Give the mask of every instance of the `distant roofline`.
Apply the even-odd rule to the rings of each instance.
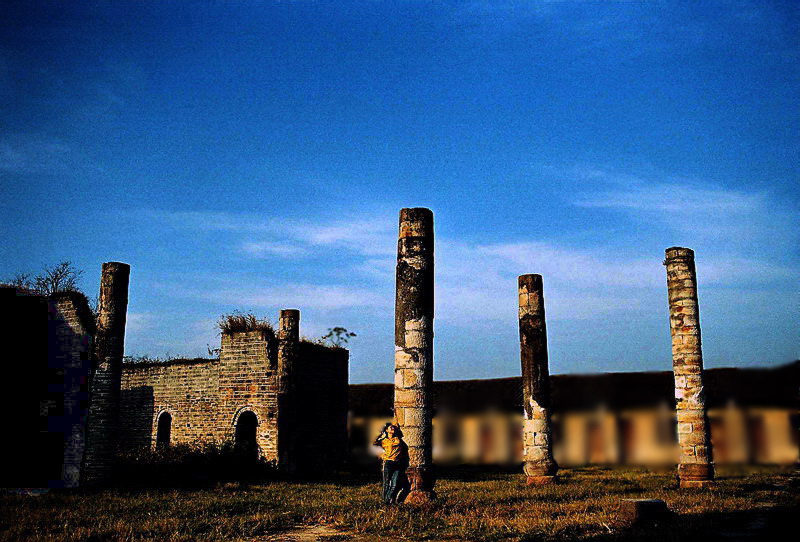
[[[672,370],[664,370],[660,371],[622,371],[608,372],[586,373],[566,373],[550,374],[551,378],[572,377],[584,377],[605,376],[624,375],[659,374],[672,373]],[[795,361],[787,362],[780,365],[764,367],[719,367],[704,369],[705,373],[735,370],[738,371],[766,371],[788,369],[796,365],[800,365],[800,359]],[[521,378],[521,375],[511,376],[487,378],[459,379],[450,379],[434,380],[434,382],[459,383],[482,381],[485,382],[491,381],[492,382],[517,379]],[[351,383],[350,386],[360,386],[393,385],[393,382],[372,382],[368,383]]]

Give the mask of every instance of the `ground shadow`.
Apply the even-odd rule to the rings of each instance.
[[[764,540],[777,541],[796,540],[797,534],[794,521],[799,511],[796,507],[782,506],[726,513],[686,514],[672,514],[661,522],[648,526],[626,528],[619,526],[609,526],[610,533],[584,539],[596,542],[625,540],[647,542],[696,540],[713,541]],[[531,542],[537,538],[522,539]]]

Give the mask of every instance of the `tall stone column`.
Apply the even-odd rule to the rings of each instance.
[[[295,435],[294,428],[298,420],[296,421],[294,369],[299,353],[299,335],[300,311],[296,309],[285,309],[280,311],[278,341],[278,446],[279,466],[291,472],[295,470]]]
[[[713,480],[714,472],[711,457],[709,426],[706,415],[700,326],[694,253],[691,249],[678,247],[666,248],[666,265],[672,344],[673,366],[680,452],[678,471],[681,487],[704,487]]]
[[[411,486],[406,502],[413,504],[426,502],[435,497],[432,464],[431,390],[433,371],[434,266],[434,242],[433,213],[427,208],[403,208],[400,213],[396,282],[395,326],[395,393],[394,402],[395,420],[404,433],[404,440],[408,444],[410,465],[407,472]]]
[[[130,265],[118,262],[103,263],[99,299],[99,304],[93,354],[93,371],[90,382],[90,395],[82,478],[84,485],[102,485],[110,480],[118,440],[121,379],[128,297]]]
[[[520,351],[521,359],[524,417],[523,427],[524,463],[523,468],[528,485],[554,483],[558,466],[553,457],[550,418],[550,388],[545,313],[542,276],[537,274],[526,274],[518,277]]]

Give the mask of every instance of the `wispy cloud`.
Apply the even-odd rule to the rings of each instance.
[[[240,235],[239,248],[244,253],[256,257],[296,257],[313,255],[320,250],[327,249],[371,256],[392,254],[395,249],[395,220],[387,216],[376,216],[369,219],[342,220],[329,222],[314,222],[266,217],[251,213],[236,213],[193,211],[169,211],[147,210],[139,213],[152,219],[159,220],[181,229],[228,232]]]
[[[58,173],[67,170],[75,165],[73,149],[66,143],[56,139],[20,134],[9,134],[0,139],[0,171],[18,174]]]
[[[600,191],[577,198],[575,202],[578,206],[601,208],[617,208],[641,211],[676,213],[683,216],[699,213],[712,213],[739,214],[763,211],[768,199],[767,194],[755,193],[748,193],[716,187],[695,187],[684,184],[655,182],[651,184],[636,182],[623,189]]]
[[[283,308],[290,307],[305,308],[320,311],[331,311],[345,309],[369,309],[390,306],[394,299],[377,289],[366,287],[356,287],[338,284],[327,284],[286,283],[266,286],[237,285],[232,287],[174,290],[175,295],[210,301],[216,303],[237,306],[247,309],[256,308]]]
[[[126,320],[126,333],[133,334],[137,334],[148,331],[154,327],[156,323],[156,318],[154,314],[147,312],[128,312]]]
[[[267,257],[271,256],[286,257],[295,257],[307,255],[309,252],[306,248],[297,244],[293,244],[284,242],[275,242],[267,241],[257,242],[247,241],[241,244],[242,250],[246,253],[256,257]]]
[[[789,205],[774,194],[767,191],[746,191],[699,179],[672,177],[657,173],[644,176],[616,173],[594,168],[567,170],[565,176],[588,181],[572,202],[577,207],[625,213],[646,231],[651,230],[654,225],[671,230],[677,234],[674,241],[700,243],[708,247],[726,250],[731,258],[748,255],[753,244],[759,243],[767,251],[771,248],[776,253],[795,247],[800,237],[796,228],[788,228],[788,224],[800,222],[800,213],[797,208]]]
[[[523,242],[480,245],[442,241],[437,248],[437,313],[441,318],[466,325],[476,321],[513,319],[516,309],[516,280],[521,273],[543,274],[549,315],[555,319],[586,319],[601,318],[611,313],[622,313],[647,308],[649,303],[663,294],[666,278],[660,252],[647,257],[599,249],[585,249],[555,245],[543,242]],[[703,287],[727,286],[747,282],[752,285],[764,284],[772,280],[790,279],[797,275],[793,269],[746,258],[719,258],[700,254],[698,261],[698,273]]]
[[[294,233],[299,240],[313,246],[325,246],[345,249],[353,252],[370,255],[392,254],[395,250],[395,223],[388,217],[376,217],[370,220],[359,220],[340,222],[329,224],[303,224],[293,227]]]

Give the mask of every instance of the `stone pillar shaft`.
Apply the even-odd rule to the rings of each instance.
[[[714,473],[711,457],[709,426],[706,415],[700,326],[694,253],[691,249],[676,247],[666,248],[666,265],[672,344],[673,366],[680,455],[678,470],[681,487],[700,487],[707,484],[713,479]]]
[[[294,402],[295,388],[294,369],[299,353],[299,335],[300,311],[296,309],[285,309],[280,311],[278,341],[278,447],[279,465],[289,471],[295,471],[295,438],[294,427],[297,422]]]
[[[99,304],[94,344],[93,369],[90,384],[90,400],[87,426],[82,478],[86,485],[102,485],[110,480],[118,440],[121,379],[128,297],[130,266],[124,263],[108,262],[103,264],[99,298]]]
[[[558,467],[552,455],[552,444],[550,420],[550,388],[545,313],[542,276],[537,274],[529,274],[518,277],[520,350],[522,375],[524,420],[523,424],[524,468],[528,484],[553,483]]]
[[[406,502],[414,503],[425,502],[434,497],[434,479],[432,467],[432,434],[430,392],[433,374],[434,263],[434,243],[433,214],[428,208],[404,208],[400,213],[396,282],[395,326],[395,393],[394,402],[395,422],[401,427],[409,453],[409,468],[407,472],[412,488]]]

